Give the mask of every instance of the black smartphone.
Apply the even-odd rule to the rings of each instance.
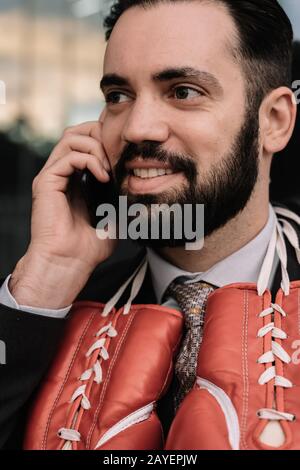
[[[88,170],[81,171],[83,172],[78,172],[76,177],[77,183],[75,184],[79,184],[81,194],[87,206],[90,218],[91,225],[95,228],[99,220],[96,215],[97,208],[100,204],[109,203],[116,207],[118,196],[115,185],[114,179],[111,173],[109,173],[110,179],[108,183],[103,183],[96,179],[94,175]]]

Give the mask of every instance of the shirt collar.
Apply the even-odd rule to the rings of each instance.
[[[154,250],[147,248],[147,255],[154,289],[158,303],[162,302],[163,295],[172,281],[179,277],[186,277],[185,282],[194,282],[203,281],[219,287],[238,282],[243,282],[256,283],[258,279],[259,274],[268,246],[271,237],[276,224],[276,213],[270,204],[268,222],[262,230],[256,237],[243,247],[234,253],[219,262],[205,272],[193,273],[187,272],[173,265],[157,254]]]

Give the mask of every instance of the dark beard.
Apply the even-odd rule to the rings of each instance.
[[[222,227],[244,209],[251,196],[258,178],[259,140],[259,129],[258,112],[248,109],[244,123],[237,136],[229,154],[219,163],[213,166],[206,177],[206,181],[199,182],[196,163],[189,157],[182,155],[168,153],[161,149],[159,142],[146,141],[138,145],[131,143],[125,148],[115,168],[115,181],[118,193],[128,197],[128,207],[133,204],[138,203],[149,206],[153,204],[179,204],[184,212],[185,204],[192,204],[194,215],[196,204],[204,204],[204,223],[203,232],[205,238]],[[140,155],[144,160],[153,159],[171,163],[173,170],[183,172],[189,184],[175,190],[166,191],[156,195],[136,195],[128,194],[126,188],[122,188],[122,184],[127,173],[125,163],[132,160]],[[174,238],[174,231],[171,226],[170,239],[151,239],[149,230],[149,238],[137,240],[141,245],[154,248],[183,246],[191,241],[184,238],[178,239]],[[150,211],[148,211],[148,225],[150,228]]]

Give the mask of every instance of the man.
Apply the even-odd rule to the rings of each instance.
[[[294,128],[296,107],[290,85],[292,30],[289,21],[276,0],[135,1],[118,1],[106,21],[108,43],[101,86],[107,103],[99,121],[68,128],[33,184],[32,230],[29,248],[1,289],[1,334],[7,345],[7,364],[3,369],[1,386],[3,402],[0,412],[2,445],[9,438],[20,410],[41,381],[62,337],[59,353],[29,415],[26,448],[102,449],[125,448],[281,448],[296,445],[298,441],[290,439],[289,422],[295,417],[282,408],[282,389],[287,387],[287,378],[275,374],[274,362],[290,362],[280,341],[286,337],[277,315],[284,315],[282,306],[272,303],[266,287],[276,294],[282,282],[284,296],[298,288],[289,282],[299,278],[299,268],[292,244],[297,249],[293,224],[298,219],[293,214],[282,212],[288,219],[282,222],[288,237],[283,243],[283,234],[269,200],[270,167],[273,155],[287,145]],[[80,196],[69,193],[69,180],[74,171],[88,169],[102,184],[114,179],[120,194],[128,196],[129,203],[205,204],[204,248],[188,252],[182,243],[148,240],[146,261],[144,251],[116,266],[104,263],[118,245],[114,239],[99,240],[90,224],[86,208]],[[224,381],[227,393],[207,380],[198,383],[197,374],[212,357],[220,361],[211,368],[231,371],[230,350],[242,351],[243,385],[236,385],[230,373]],[[256,335],[242,323],[238,307],[242,295],[250,298],[251,321],[260,321],[261,355],[248,364]],[[67,332],[63,335],[64,319],[76,299],[93,300],[98,303],[75,303],[67,321]],[[251,386],[259,398],[267,396],[267,402],[255,408],[251,393]],[[262,377],[251,375],[252,362],[257,363]],[[219,416],[223,401],[227,405],[226,420]],[[194,437],[191,433],[191,413],[199,417],[193,424]],[[224,357],[217,347],[220,342],[226,344]],[[181,341],[184,315],[187,331]],[[242,401],[242,410],[235,411],[236,401]],[[207,304],[205,331],[203,335],[203,318]],[[166,434],[162,440],[160,420]],[[288,266],[285,259],[285,245],[288,251]],[[173,361],[177,361],[173,378]],[[235,432],[228,424],[235,423]]]

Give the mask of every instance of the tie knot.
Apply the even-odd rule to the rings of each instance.
[[[166,295],[173,297],[177,302],[185,316],[186,326],[192,321],[194,327],[195,322],[203,320],[203,316],[207,301],[208,297],[216,288],[210,284],[206,283],[202,281],[191,283],[178,283],[175,279],[170,285],[167,290]]]

